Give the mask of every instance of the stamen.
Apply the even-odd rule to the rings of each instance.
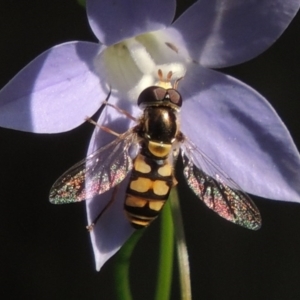
[[[122,94],[122,98],[127,98],[131,101],[136,101],[140,93],[147,87],[154,85],[161,85],[165,82],[164,88],[172,88],[170,81],[175,81],[185,75],[186,71],[186,59],[177,53],[177,47],[169,42],[166,42],[166,37],[152,34],[144,34],[126,40],[107,48],[96,57],[94,62],[97,71],[102,83],[108,83],[111,88],[118,96]],[[162,72],[163,76],[158,75],[159,68]]]
[[[127,40],[126,39],[125,43],[132,58],[138,68],[142,73],[147,74],[151,73],[154,69],[155,67],[155,63],[143,44],[139,43],[136,39],[132,38]]]

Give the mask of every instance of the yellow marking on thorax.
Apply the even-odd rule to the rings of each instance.
[[[148,148],[151,153],[155,156],[158,157],[165,157],[170,153],[172,145],[168,144],[159,143],[151,141],[149,141]]]
[[[164,176],[170,176],[172,173],[172,169],[171,165],[167,163],[168,164],[166,164],[163,166],[157,169],[159,170],[157,171],[159,175]]]
[[[136,159],[134,163],[134,167],[136,171],[143,173],[147,173],[151,172],[151,168],[145,161],[145,157],[141,155],[138,155],[136,158]]]

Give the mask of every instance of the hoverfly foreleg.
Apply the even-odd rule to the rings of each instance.
[[[138,121],[137,118],[133,117],[131,114],[124,110],[112,104],[108,103],[108,101],[104,101],[103,104],[111,107],[118,111],[119,113],[123,114],[130,119],[136,122]]]
[[[100,125],[92,119],[90,117],[86,117],[85,120],[90,123],[98,127],[102,130],[109,133],[114,135],[118,137],[120,136],[120,134],[112,130],[107,127]]]
[[[85,120],[96,126],[104,131],[114,135],[118,137],[120,136],[120,134],[104,126],[100,125],[92,119],[90,117],[86,117]],[[110,90],[105,100],[106,101],[103,101],[101,108],[100,107],[102,113],[103,108],[107,105],[108,105],[108,101],[110,97],[111,93],[111,88],[110,86]]]
[[[112,104],[108,103],[108,102],[106,99],[103,103],[103,105],[106,105],[111,107],[118,111],[119,113],[123,114],[130,119],[136,122],[139,120],[131,115],[131,114],[124,110]],[[100,125],[92,119],[90,117],[86,117],[85,120],[98,127],[106,132],[107,132],[114,135],[118,137],[120,136],[120,134],[112,130],[107,127]]]
[[[118,186],[116,186],[113,191],[112,197],[102,210],[101,210],[97,216],[90,225],[87,225],[86,228],[89,232],[91,232],[98,221],[103,214],[111,205],[114,201],[115,200],[118,189]]]

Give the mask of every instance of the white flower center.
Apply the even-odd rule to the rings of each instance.
[[[159,32],[148,33],[128,39],[107,48],[98,55],[95,59],[95,63],[96,69],[102,81],[110,86],[113,92],[120,93],[120,96],[125,96],[134,102],[143,89],[152,85],[157,85],[161,80],[158,74],[160,69],[164,79],[168,81],[167,75],[171,72],[173,81],[184,76],[186,71],[186,61],[178,52],[175,45],[170,45],[164,36]]]

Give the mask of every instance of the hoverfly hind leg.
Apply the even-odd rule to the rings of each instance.
[[[96,217],[92,222],[92,223],[86,226],[87,231],[89,232],[93,231],[94,227],[101,217],[106,210],[111,206],[114,201],[115,200],[118,189],[118,186],[116,186],[113,191],[111,198],[109,201],[101,211],[100,211]]]

